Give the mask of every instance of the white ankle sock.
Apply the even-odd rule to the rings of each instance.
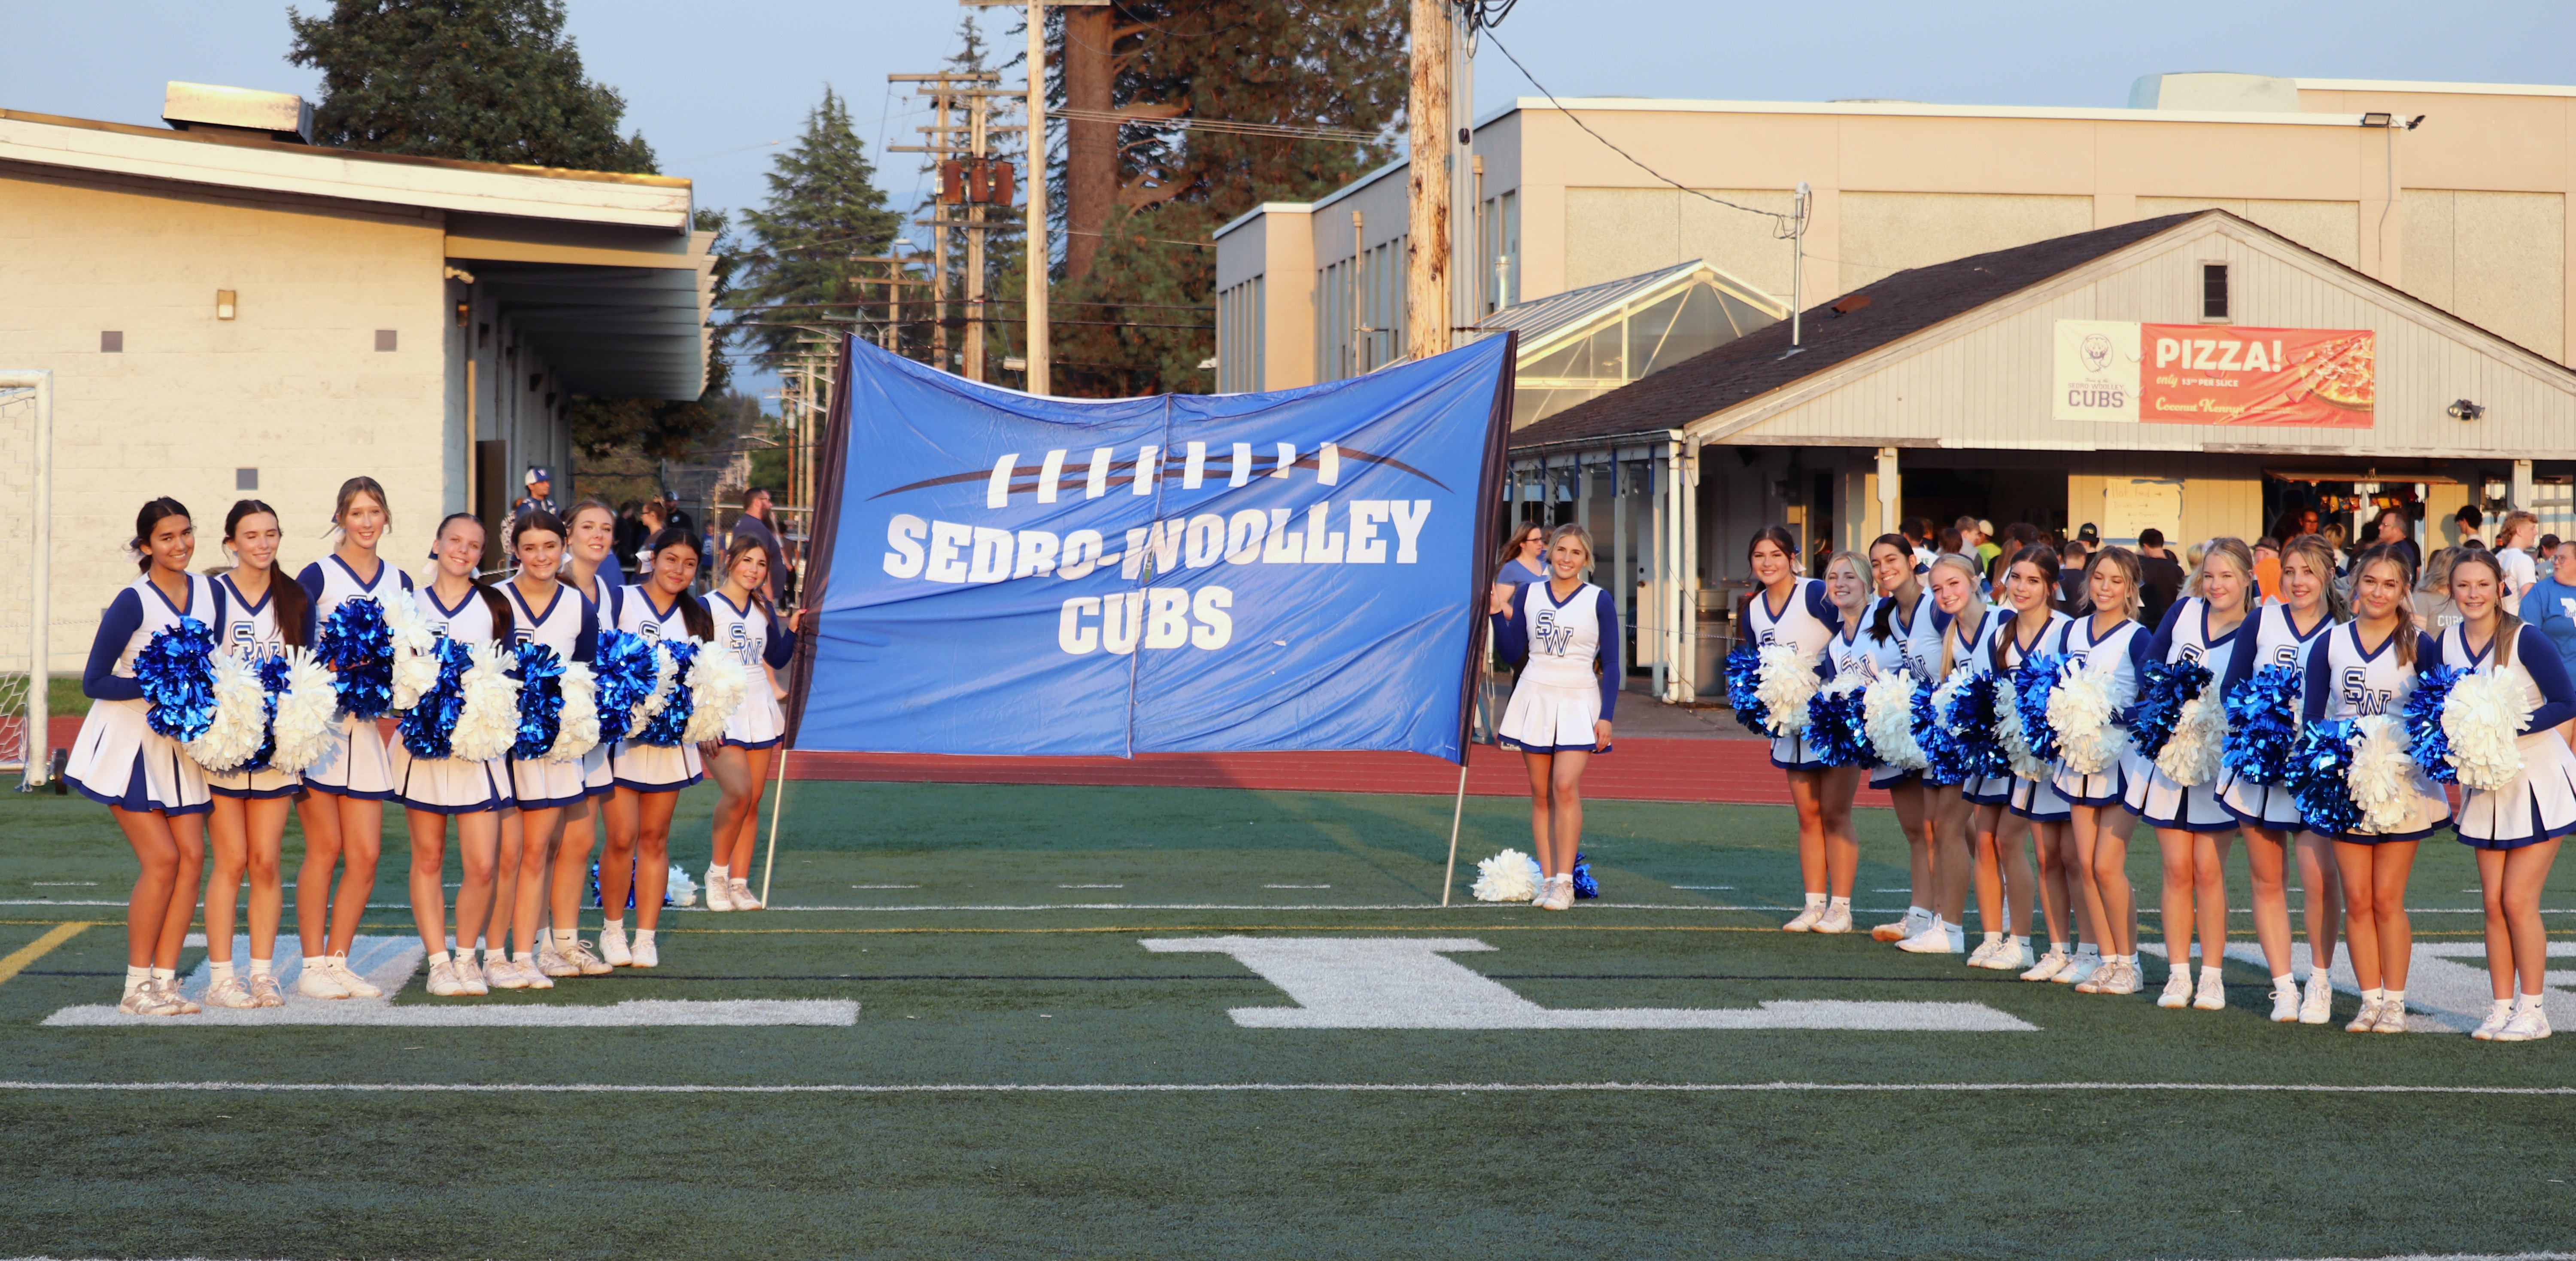
[[[2077,950],[2077,957],[2101,957],[2100,947],[2095,943],[2087,942],[2081,944]]]
[[[322,968],[325,963],[327,956],[303,956],[302,965],[305,970],[312,971]]]
[[[2053,941],[2051,943],[2051,952],[2062,955],[2068,953],[2070,949],[2070,943],[2066,941]],[[2027,940],[2018,938],[2015,940]]]
[[[429,955],[426,960],[427,965],[433,968],[453,962],[453,956],[450,951],[442,950]]]
[[[725,866],[718,864],[707,868],[706,874],[711,882],[727,880],[730,876]]]
[[[2384,1000],[2386,990],[2377,988],[2367,988],[2362,991],[2362,995],[2365,1002],[2375,1002]]]
[[[2005,936],[2002,932],[1989,930],[1983,933],[1983,941],[1988,945],[1998,944],[2005,940]]]
[[[2031,939],[2025,935],[2016,935],[2009,938],[2011,942],[2015,947],[2027,952],[2031,944]]]
[[[151,979],[152,971],[148,966],[128,966],[126,970],[123,993],[130,996],[147,981]]]
[[[552,929],[550,933],[553,944],[559,952],[575,945],[578,939],[578,931],[563,929]]]
[[[273,959],[265,959],[253,958],[250,962],[250,973],[254,976],[266,976],[273,975]]]
[[[217,984],[233,978],[236,966],[230,961],[216,961],[208,960],[209,984]]]
[[[1851,903],[1851,898],[1847,896],[1836,896],[1829,899],[1829,909],[1838,910],[1848,910]]]
[[[2520,1002],[2516,999],[2494,999],[2492,1006],[2492,1013],[2499,1016],[2509,1016],[2516,1013],[2520,1010]]]
[[[2200,967],[2199,972],[2200,980],[2204,983],[2220,979],[2223,970],[2221,965],[2204,963]]]
[[[1906,912],[1906,918],[1910,920],[1918,920],[1930,918],[1934,913],[1927,908],[1917,905],[1911,905]]]
[[[1804,905],[1810,909],[1820,909],[1827,906],[1829,899],[1826,893],[1806,893]]]
[[[2385,989],[2383,993],[2383,1001],[2390,1005],[2400,1007],[2404,1006],[2406,990],[2400,989]]]
[[[2272,979],[2275,992],[2284,992],[2295,991],[2297,987],[2294,978],[2291,974],[2276,974]]]
[[[624,936],[625,932],[624,920],[617,918],[603,920],[602,931],[604,935]]]
[[[2526,1011],[2533,1011],[2541,1008],[2543,1004],[2543,995],[2533,994],[2521,994],[2515,1001],[2515,1010],[2516,1014]]]
[[[152,979],[162,981],[170,981],[175,980],[175,969],[156,967],[151,968]]]
[[[647,929],[638,929],[634,935],[635,945],[653,945],[655,930]]]

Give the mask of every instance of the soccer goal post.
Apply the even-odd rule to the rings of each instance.
[[[45,784],[50,772],[47,711],[50,652],[51,455],[54,399],[53,373],[49,370],[0,370],[0,481],[9,510],[0,514],[0,554],[28,557],[24,569],[0,561],[0,770],[20,770],[23,790]]]

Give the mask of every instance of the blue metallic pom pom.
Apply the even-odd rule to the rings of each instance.
[[[443,635],[436,642],[431,653],[440,661],[436,684],[425,690],[415,705],[404,713],[397,726],[404,747],[416,758],[437,761],[451,756],[453,732],[463,709],[462,678],[472,664],[469,647]]]
[[[687,641],[664,641],[661,647],[669,652],[673,660],[676,676],[663,709],[648,720],[645,726],[631,737],[636,743],[672,748],[681,745],[692,711],[693,699],[687,683],[697,650],[695,644]]]
[[[1865,729],[1865,688],[1837,693],[1820,689],[1809,703],[1808,743],[1817,759],[1827,765],[1839,767],[1874,767],[1882,764]]]
[[[2132,711],[2129,730],[2140,752],[2151,762],[2161,753],[2174,731],[2186,702],[2199,697],[2213,676],[2201,662],[2187,660],[2179,663],[2149,662],[2140,668],[2139,698]]]
[[[1767,733],[1769,717],[1766,705],[1757,698],[1760,676],[1760,654],[1758,645],[1744,643],[1731,650],[1726,657],[1724,671],[1728,698],[1738,724],[1757,734]]]
[[[2420,677],[2401,711],[2401,721],[2409,743],[2409,752],[2415,762],[2436,782],[2447,784],[2457,783],[2457,769],[2450,760],[2450,741],[2441,724],[2442,713],[2453,685],[2472,671],[2445,664]]]
[[[2016,692],[2016,710],[2020,718],[2026,743],[2033,757],[2044,762],[2056,762],[2059,756],[2057,734],[2047,719],[2048,701],[2056,686],[2067,659],[2063,654],[2033,653],[2026,656],[2012,674]]]
[[[148,704],[147,722],[154,732],[182,742],[201,737],[211,726],[215,715],[214,672],[210,657],[215,641],[212,630],[198,619],[183,616],[175,623],[155,633],[135,656],[132,669]]]
[[[515,646],[515,664],[509,673],[520,680],[516,737],[511,751],[514,758],[529,760],[543,758],[552,749],[558,735],[563,705],[562,679],[566,669],[552,647],[529,640]]]
[[[2347,718],[2321,721],[2307,727],[2298,737],[2288,770],[2288,785],[2306,828],[2327,837],[2350,834],[2360,822],[2363,814],[2351,797],[2347,783],[2353,762],[2351,743],[2356,724]]]
[[[1591,873],[1585,855],[1578,851],[1571,873],[1574,895],[1578,900],[1599,898],[1600,893],[1599,885]]]
[[[319,629],[317,657],[334,674],[334,684],[344,711],[361,719],[375,719],[391,708],[393,639],[380,605],[374,599],[350,599],[339,604]]]
[[[2291,666],[2267,666],[2230,688],[2222,698],[2230,726],[2220,755],[2222,767],[2245,782],[2264,785],[2287,785],[2299,733],[2297,719],[2302,674]]]
[[[283,656],[272,655],[262,659],[254,669],[264,692],[264,723],[262,744],[252,757],[239,769],[244,772],[268,769],[276,748],[275,720],[280,699],[286,690],[291,673],[290,662]]]
[[[603,628],[598,635],[593,666],[598,688],[596,704],[601,728],[600,743],[606,746],[624,738],[635,708],[651,694],[657,682],[659,666],[652,643],[638,634]]]

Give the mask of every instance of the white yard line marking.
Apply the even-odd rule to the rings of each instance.
[[[1266,884],[1261,887],[1267,889],[1290,890],[1314,890],[1329,889],[1333,886],[1326,884]]]
[[[412,981],[426,952],[418,938],[361,934],[353,944],[349,965],[387,993],[378,999],[313,999],[296,992],[302,961],[291,955],[276,961],[276,976],[284,992],[285,1006],[265,1009],[206,1008],[200,1014],[180,1017],[135,1016],[119,1012],[111,1004],[60,1008],[41,1023],[46,1027],[207,1028],[257,1026],[502,1027],[854,1026],[860,1005],[851,1000],[629,1000],[613,1004],[451,1003],[396,1005],[393,997]],[[211,979],[211,966],[202,962],[182,984],[183,993],[201,1002]],[[249,944],[247,936],[235,935],[235,962],[246,971]]]
[[[1956,1002],[1765,1001],[1754,1007],[1709,1009],[1660,1008],[1548,1009],[1445,957],[1446,953],[1495,950],[1477,939],[1403,938],[1320,939],[1226,937],[1140,940],[1145,949],[1156,953],[1203,952],[1228,954],[1287,993],[1296,1007],[1233,1007],[1228,1014],[1238,1026],[1249,1028],[1420,1029],[1846,1029],[1974,1032],[2033,1031],[2037,1026],[1984,1004]]]
[[[1056,1094],[1388,1093],[1407,1094],[1523,1092],[1689,1094],[1851,1093],[2039,1093],[2112,1091],[2507,1096],[2576,1096],[2576,1086],[2517,1087],[2244,1083],[2031,1082],[1971,1083],[1826,1083],[1785,1081],[1733,1083],[1572,1082],[1285,1083],[1267,1082],[1187,1083],[817,1083],[813,1084],[260,1082],[232,1081],[65,1082],[0,1079],[0,1091],[55,1092],[548,1094]]]

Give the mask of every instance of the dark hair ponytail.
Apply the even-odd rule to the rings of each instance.
[[[192,514],[174,498],[164,496],[155,498],[144,504],[138,513],[134,535],[128,547],[135,553],[139,573],[149,573],[152,561],[149,549],[149,541],[158,522],[172,516],[191,518]]]
[[[2045,585],[2053,592],[2058,583],[2061,571],[2059,558],[2055,550],[2044,544],[2032,543],[2021,548],[2004,561],[2003,576],[2008,580],[2012,566],[2028,561],[2041,572]],[[2007,642],[2017,644],[2017,623],[2020,610],[2010,605],[2008,598],[2004,601],[2011,619],[2005,625],[2005,635],[1997,639],[1991,649],[1991,665],[1998,674],[2006,668],[2004,659]]]
[[[281,642],[290,647],[308,647],[303,638],[303,624],[310,607],[310,596],[299,583],[286,576],[273,560],[269,588],[271,615]],[[226,515],[224,539],[228,542],[238,537],[240,524],[248,516],[266,514],[279,522],[282,537],[282,519],[273,507],[255,498],[236,501]]]

